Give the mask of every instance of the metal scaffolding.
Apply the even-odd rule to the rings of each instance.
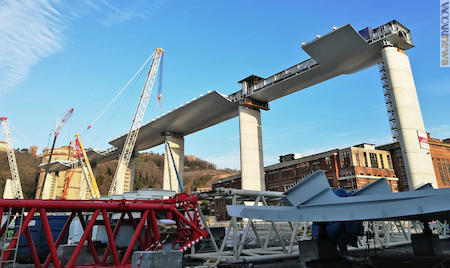
[[[209,239],[213,250],[208,252],[196,252],[194,248],[184,257],[200,260],[237,261],[258,262],[262,261],[300,257],[299,242],[312,239],[312,222],[276,222],[233,217],[225,225],[225,237],[218,245],[214,239]],[[349,247],[350,251],[388,248],[394,246],[411,244],[411,234],[423,233],[423,224],[419,221],[363,221],[364,231],[358,236],[357,247]],[[232,205],[246,204],[248,206],[283,206],[284,193],[280,192],[246,190],[219,188],[212,191],[198,194],[199,200],[207,200],[211,202],[228,201]],[[433,233],[439,234],[441,238],[448,238],[448,223],[435,221],[430,223]],[[205,228],[211,237],[213,237],[211,230],[204,216],[200,210],[200,217],[205,224]],[[249,236],[254,237],[255,243],[249,243]]]
[[[196,244],[208,234],[200,220],[197,205],[197,196],[182,194],[178,194],[173,197],[165,200],[93,200],[89,201],[81,200],[72,201],[64,200],[10,200],[0,199],[0,223],[3,215],[13,215],[17,212],[25,211],[21,224],[15,230],[14,239],[2,249],[2,266],[9,259],[21,236],[25,235],[35,267],[48,267],[52,261],[54,267],[75,267],[82,264],[86,265],[80,258],[80,253],[86,241],[88,250],[93,258],[94,263],[87,265],[93,267],[101,267],[105,266],[122,267],[130,264],[130,258],[134,247],[137,241],[141,250],[153,251],[160,250],[165,245],[169,244],[174,249],[185,251]],[[78,217],[83,229],[82,235],[73,253],[67,263],[62,263],[57,254],[57,250],[68,231],[74,217]],[[38,254],[29,229],[31,220],[36,213],[39,214],[50,252],[42,266],[40,262]],[[126,219],[130,222],[134,230],[130,235],[131,239],[123,255],[119,254],[115,240]],[[70,214],[56,240],[52,235],[52,226],[50,226],[47,214],[52,212],[66,213]],[[93,243],[92,230],[95,224],[104,227],[108,239],[108,243],[101,257]],[[0,237],[6,235],[5,231],[8,227],[10,219],[7,219],[0,230]],[[172,226],[172,232],[166,234],[163,227],[168,221]],[[121,215],[117,222],[112,221],[112,214]],[[136,218],[136,213],[141,216]]]

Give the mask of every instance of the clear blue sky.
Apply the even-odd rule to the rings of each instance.
[[[439,68],[439,1],[162,1],[7,1],[0,2],[0,114],[8,117],[29,141],[28,143],[13,129],[13,137],[16,147],[27,147],[30,142],[41,148],[47,145],[49,131],[55,127],[55,118],[74,106],[73,117],[63,131],[57,145],[66,145],[75,133],[80,132],[93,120],[156,47],[165,48],[163,87],[163,112],[170,110],[210,89],[229,94],[239,89],[237,81],[251,74],[266,77],[308,58],[300,44],[314,39],[316,34],[330,33],[333,25],[341,26],[349,22],[358,30],[367,26],[376,27],[394,19],[411,29],[415,48],[408,50],[426,127],[433,137],[450,138],[450,68]],[[276,163],[278,155],[292,152],[308,154],[364,142],[380,144],[392,141],[377,68],[373,67],[352,75],[342,76],[272,102],[270,111],[262,113],[263,145],[266,164]],[[216,163],[220,167],[239,168],[238,120],[236,118],[185,138],[185,152]],[[143,82],[140,78],[83,137],[87,147],[107,148],[108,141],[126,132],[130,125]],[[160,114],[154,90],[144,121],[149,121]],[[159,146],[152,151],[163,152]]]

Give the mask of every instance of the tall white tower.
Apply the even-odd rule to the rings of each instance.
[[[402,49],[387,45],[382,50],[382,76],[387,81],[387,85],[383,85],[385,88],[385,94],[389,94],[388,105],[388,111],[392,117],[393,124],[390,125],[394,133],[394,138],[399,140],[400,144],[410,191],[426,183],[430,183],[436,188],[438,187],[433,166],[421,111],[408,56]]]

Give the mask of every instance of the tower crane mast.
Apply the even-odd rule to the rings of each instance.
[[[163,49],[157,48],[153,53],[153,58],[144,85],[129,132],[123,147],[111,186],[109,190],[109,195],[121,194],[126,190],[124,189],[125,183],[125,176],[126,170],[132,156],[135,144],[148,102],[155,80],[162,57]]]
[[[5,186],[3,198],[16,199],[23,199],[23,193],[20,179],[16,159],[9,126],[7,117],[0,117],[1,125],[3,131],[3,135],[7,143],[8,148],[7,153],[11,175],[11,179],[8,179]]]

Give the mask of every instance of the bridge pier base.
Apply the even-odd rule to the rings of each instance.
[[[164,165],[163,180],[163,190],[170,190],[174,191],[178,193],[181,192],[178,181],[177,176],[177,172],[179,177],[181,185],[183,185],[184,156],[184,138],[180,137],[170,134],[165,135],[166,140],[165,149]],[[176,167],[176,172],[175,169],[174,164]]]
[[[264,191],[265,189],[264,169],[263,156],[262,140],[261,121],[260,110],[240,105],[239,109],[240,151],[241,178],[241,186],[243,190],[253,190]]]
[[[421,111],[408,56],[401,50],[395,47],[387,46],[382,49],[382,59],[385,66],[387,79],[391,91],[392,103],[392,108],[394,112],[401,149],[405,165],[406,173],[410,190],[412,190],[426,183],[430,183],[436,188],[438,187],[429,148],[425,148],[428,143]],[[419,140],[423,140],[422,144]]]

